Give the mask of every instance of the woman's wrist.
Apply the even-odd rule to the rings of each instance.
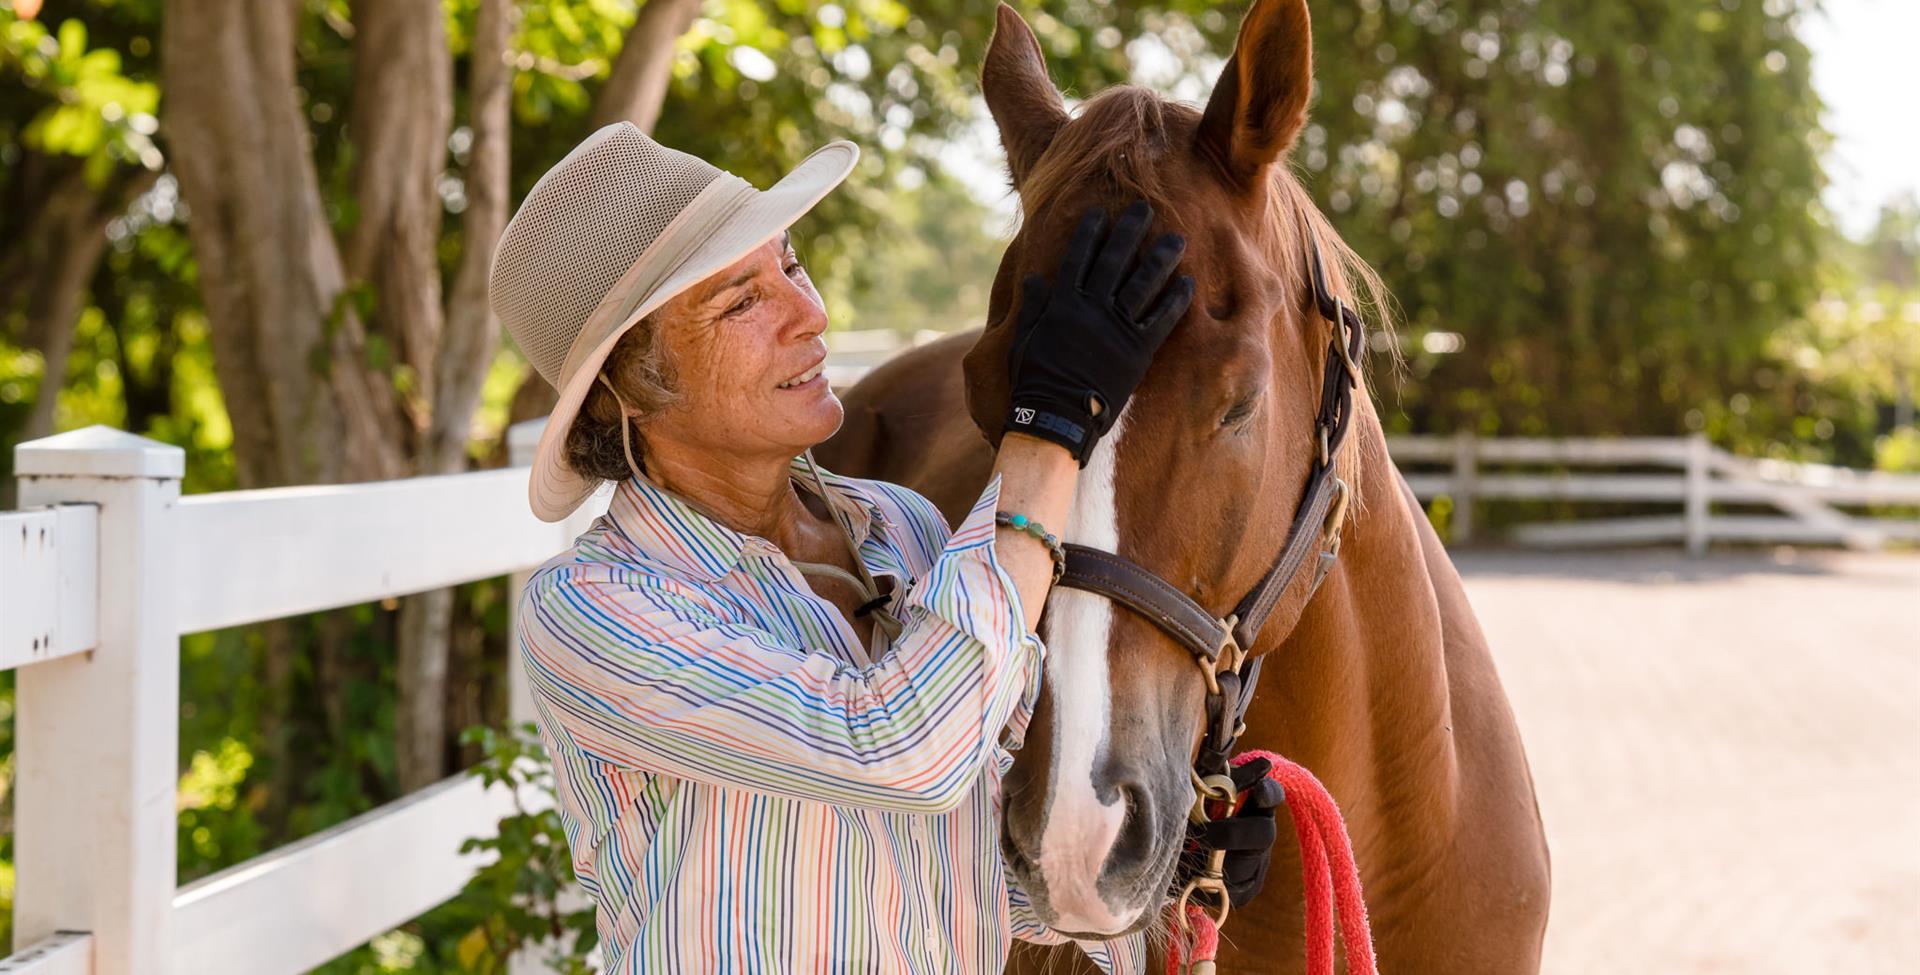
[[[1004,434],[994,469],[1001,479],[997,510],[1022,515],[1055,533],[1066,529],[1080,467],[1066,447],[1022,434]],[[996,551],[1019,591],[1028,630],[1036,626],[1057,569],[1050,550],[1027,532],[1002,523],[996,531]]]
[[[998,457],[1002,465],[1013,463],[1036,473],[1059,473],[1071,477],[1077,474],[1080,466],[1066,447],[1052,441],[1017,432],[1009,431],[1003,434]]]

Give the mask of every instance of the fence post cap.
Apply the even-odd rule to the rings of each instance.
[[[15,448],[15,476],[71,476],[180,478],[184,477],[184,452],[181,448],[103,425],[91,426],[19,444]]]

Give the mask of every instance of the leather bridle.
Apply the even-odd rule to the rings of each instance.
[[[1356,310],[1330,291],[1316,236],[1308,228],[1309,259],[1308,280],[1314,307],[1331,328],[1316,423],[1316,458],[1284,545],[1270,570],[1226,617],[1216,617],[1177,587],[1117,553],[1066,543],[1065,570],[1057,585],[1103,596],[1140,614],[1188,650],[1206,678],[1206,731],[1192,768],[1197,796],[1192,818],[1204,823],[1209,800],[1231,803],[1235,796],[1229,761],[1235,742],[1245,731],[1244,719],[1259,679],[1261,660],[1250,653],[1274,607],[1309,560],[1313,563],[1309,600],[1335,563],[1351,493],[1348,483],[1337,475],[1338,455],[1350,429],[1365,335],[1364,324]],[[1208,869],[1195,877],[1181,893],[1175,916],[1184,919],[1185,904],[1196,890],[1208,890],[1218,897],[1216,923],[1224,922],[1228,907],[1217,850]]]

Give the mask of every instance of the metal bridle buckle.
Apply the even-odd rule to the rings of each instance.
[[[1247,651],[1239,643],[1234,633],[1239,621],[1237,614],[1228,614],[1219,621],[1224,635],[1221,645],[1216,651],[1216,660],[1225,663],[1224,669],[1216,664],[1215,671],[1222,669],[1231,672],[1238,672],[1244,664],[1247,657]]]
[[[1334,477],[1336,496],[1323,523],[1323,542],[1331,546],[1336,553],[1340,544],[1342,527],[1350,506],[1351,488],[1342,478]]]
[[[1205,905],[1198,905],[1211,916],[1216,928],[1223,927],[1232,907],[1224,880],[1223,871],[1225,851],[1216,850],[1211,852],[1206,870],[1189,881],[1183,888],[1174,906],[1175,916],[1184,936],[1191,939],[1193,933],[1186,917],[1186,908],[1194,899],[1194,894],[1204,892],[1210,894],[1217,900],[1212,910]]]
[[[1189,821],[1195,825],[1202,825],[1212,820],[1205,805],[1209,802],[1222,802],[1230,805],[1237,797],[1236,787],[1230,775],[1220,774],[1200,775],[1198,771],[1190,768],[1190,778],[1196,791],[1196,797],[1189,813]]]
[[[1335,344],[1351,385],[1357,388],[1362,384],[1358,365],[1352,356],[1351,327],[1346,320],[1346,309],[1342,300],[1336,295],[1332,300],[1335,310],[1334,324],[1336,335]]]

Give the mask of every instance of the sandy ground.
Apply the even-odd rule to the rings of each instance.
[[[1920,973],[1920,556],[1827,553],[1721,554],[1695,561],[1675,553],[1556,554],[1469,552],[1455,556],[1493,647],[1526,740],[1552,850],[1555,894],[1543,970],[1551,975],[1634,973]]]

